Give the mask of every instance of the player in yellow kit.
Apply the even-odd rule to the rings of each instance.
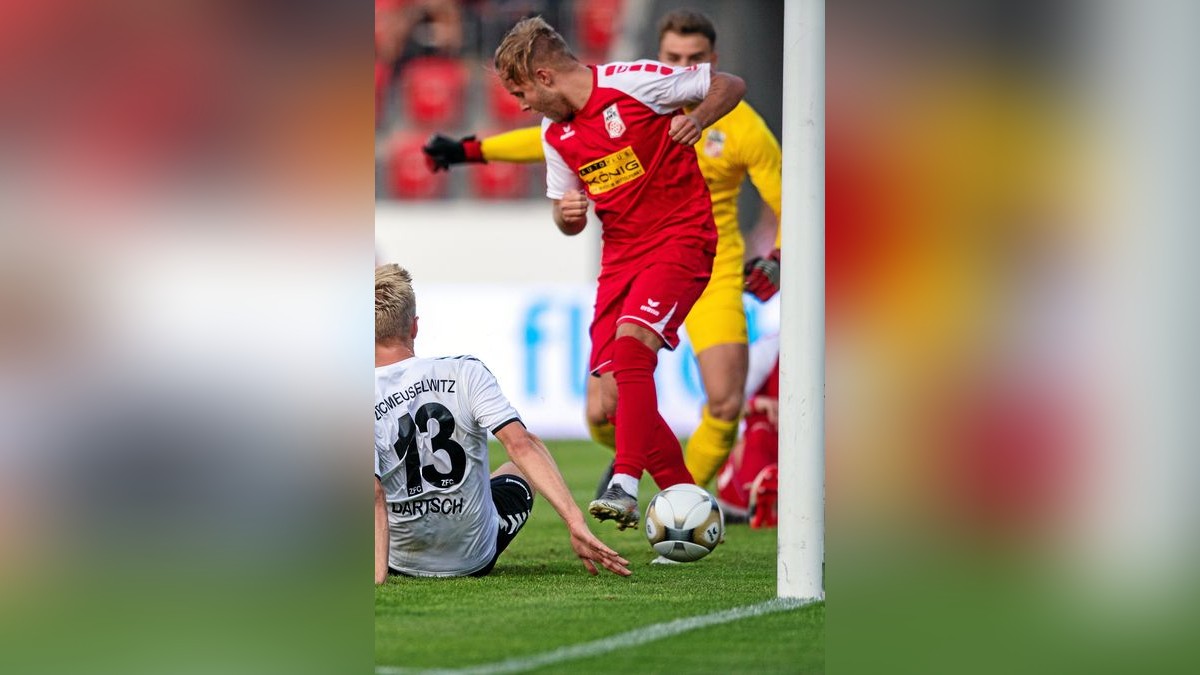
[[[707,485],[723,464],[735,442],[742,406],[748,365],[747,326],[742,300],[743,289],[765,300],[778,290],[779,237],[771,254],[744,266],[745,245],[738,226],[737,201],[744,178],[748,175],[765,202],[779,215],[781,198],[781,153],[777,140],[754,109],[743,101],[730,113],[705,130],[696,147],[700,167],[710,191],[719,240],[711,281],[686,318],[685,327],[697,357],[707,399],[699,426],[690,437],[685,452],[686,465],[698,485]],[[530,127],[478,140],[471,136],[458,140],[435,134],[424,149],[431,169],[448,169],[451,164],[493,161],[532,163],[544,160],[540,127]],[[705,15],[687,10],[668,13],[659,23],[659,60],[670,65],[717,64],[715,27]],[[611,448],[615,446],[613,426],[600,409],[599,378],[589,378],[587,397],[587,419],[594,440]]]

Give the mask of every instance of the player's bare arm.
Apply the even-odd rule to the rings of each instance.
[[[631,574],[627,566],[629,562],[593,535],[586,525],[582,512],[574,502],[553,458],[541,440],[531,433],[521,423],[513,423],[505,426],[496,433],[496,437],[504,446],[509,456],[537,491],[543,495],[567,525],[570,534],[572,548],[592,575],[598,574],[596,562],[616,575],[627,576]]]
[[[374,501],[375,521],[375,585],[382,584],[386,580],[388,569],[389,534],[384,491],[379,479],[375,477],[375,497]]]
[[[553,215],[555,223],[563,233],[572,236],[580,233],[586,225],[589,201],[585,193],[579,190],[570,190],[564,194],[563,199],[553,200]]]
[[[714,72],[707,95],[690,113],[679,115],[672,119],[669,133],[672,140],[683,145],[693,145],[699,141],[703,130],[733,110],[745,95],[746,86],[742,78],[723,72]]]

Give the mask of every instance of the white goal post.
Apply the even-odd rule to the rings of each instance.
[[[814,601],[824,599],[823,571],[824,549],[824,384],[825,376],[824,273],[824,144],[825,0],[789,0],[785,3],[782,125],[783,189],[781,223],[783,251],[781,273],[778,571],[777,592],[779,596]]]

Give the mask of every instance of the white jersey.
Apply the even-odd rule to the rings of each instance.
[[[471,574],[486,566],[494,556],[499,518],[491,497],[487,435],[520,418],[489,370],[475,357],[411,358],[376,369],[375,420],[375,472],[386,494],[390,536],[389,567],[415,576],[457,576]]]

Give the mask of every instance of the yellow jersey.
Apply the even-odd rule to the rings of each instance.
[[[716,265],[736,259],[737,264],[741,266],[744,248],[738,224],[737,203],[743,181],[748,176],[762,198],[773,210],[778,219],[781,209],[781,151],[778,142],[757,112],[743,100],[728,114],[706,129],[696,147],[700,169],[710,189],[714,216],[720,237]]]

